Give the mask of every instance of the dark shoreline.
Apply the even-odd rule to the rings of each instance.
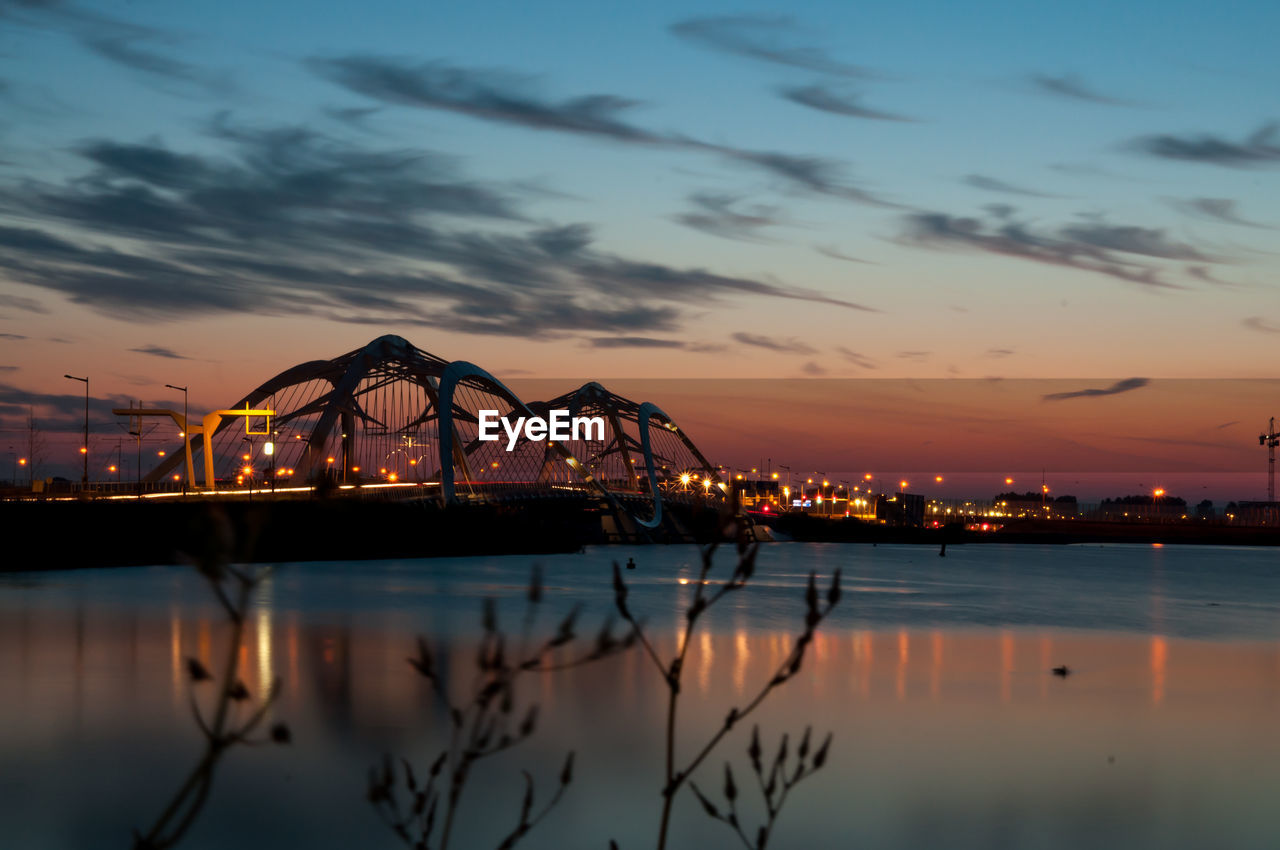
[[[191,502],[12,502],[0,504],[6,554],[0,572],[182,563],[222,538],[229,541],[231,559],[242,562],[287,562],[563,553],[615,542],[662,543],[705,541],[714,533],[715,517],[710,511],[682,517],[678,528],[621,537],[607,533],[607,510],[587,500],[534,500],[502,504],[477,504],[442,507],[431,501],[366,501],[354,499]],[[905,528],[795,515],[756,518],[758,539],[805,542],[892,543],[927,546],[1001,544],[1060,545],[1090,543],[1280,546],[1280,528],[1219,525],[1112,523],[1034,520],[1010,523],[995,532],[969,531],[958,525],[935,529]]]

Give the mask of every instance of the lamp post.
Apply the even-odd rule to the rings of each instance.
[[[89,421],[89,377],[77,377],[65,373],[64,378],[73,380],[83,382],[85,386],[84,442],[81,448],[81,452],[83,457],[82,490],[87,489],[88,481]]]
[[[184,469],[182,487],[182,491],[185,497],[187,490],[187,484],[190,477],[189,458],[189,440],[188,399],[188,389],[185,385],[181,387],[169,384],[165,384],[166,388],[182,391],[184,395],[183,429],[182,434],[184,441],[183,464]]]

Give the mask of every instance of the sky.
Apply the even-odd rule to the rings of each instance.
[[[1276,240],[1280,219],[1279,68],[1273,54],[1280,7],[1262,2],[788,4],[516,2],[95,2],[0,0],[0,415],[9,430],[33,400],[65,413],[83,390],[61,376],[90,374],[95,400],[175,403],[165,384],[190,385],[194,407],[222,406],[289,364],[337,355],[392,332],[443,358],[472,360],[505,379],[794,379],[822,399],[822,379],[1074,379],[1082,390],[1122,386],[1136,398],[1163,379],[1270,379],[1280,338]],[[1261,427],[1271,413],[1262,402],[1215,417]],[[1086,396],[1072,410],[1097,412],[1100,397]]]

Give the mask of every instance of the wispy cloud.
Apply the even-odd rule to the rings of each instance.
[[[613,337],[599,337],[590,339],[586,341],[589,347],[600,349],[631,348],[681,349],[687,347],[686,343],[678,340],[631,336],[617,336]]]
[[[1242,320],[1242,325],[1251,330],[1268,334],[1280,334],[1280,326],[1273,322],[1269,322],[1258,316],[1252,316]]]
[[[359,55],[308,59],[305,65],[318,75],[346,89],[383,103],[453,112],[479,119],[532,129],[582,135],[619,143],[660,147],[715,155],[749,165],[786,181],[789,187],[862,203],[886,206],[891,205],[849,180],[841,163],[820,157],[739,148],[668,133],[653,132],[627,120],[627,116],[641,102],[612,94],[596,93],[558,100],[543,97],[534,92],[531,78],[500,71],[465,68],[437,62],[416,63],[393,57]]]
[[[985,352],[985,356],[991,358],[1002,358],[1014,355],[1016,353],[1013,349],[999,348],[990,348]]]
[[[920,362],[929,358],[932,356],[932,352],[928,351],[912,350],[899,351],[895,355],[897,358],[913,362]]]
[[[828,374],[828,370],[817,363],[812,361],[806,361],[801,368],[803,374],[812,377],[820,377]]]
[[[165,87],[185,86],[184,94],[195,89],[209,94],[226,95],[234,90],[229,77],[215,73],[171,55],[187,40],[174,33],[141,25],[60,0],[18,0],[18,2],[0,2],[0,18],[7,18],[29,27],[60,31],[69,35],[94,54],[124,67],[147,75]]]
[[[765,62],[845,77],[872,77],[880,75],[870,69],[833,59],[821,48],[796,44],[798,29],[794,18],[783,16],[736,15],[687,19],[671,25],[670,32],[681,38],[704,47]]]
[[[649,132],[625,121],[623,115],[638,105],[637,101],[606,94],[595,94],[558,101],[543,99],[529,90],[529,79],[494,70],[468,69],[437,62],[412,63],[388,57],[357,55],[308,60],[307,65],[321,76],[349,90],[386,103],[452,111],[484,119],[522,125],[531,129],[554,130],[636,143],[669,144],[671,139]]]
[[[1220,287],[1229,288],[1241,288],[1242,284],[1236,283],[1222,279],[1213,274],[1209,268],[1201,265],[1184,267],[1187,275],[1199,281]]]
[[[1264,224],[1246,219],[1237,212],[1237,202],[1231,199],[1199,197],[1187,199],[1172,198],[1167,201],[1173,208],[1187,215],[1200,219],[1220,222],[1258,229],[1273,229]]]
[[[167,359],[186,360],[191,358],[179,354],[168,348],[156,345],[148,345],[129,349],[129,351]]]
[[[1045,74],[1033,74],[1030,78],[1031,83],[1041,92],[1068,99],[1111,106],[1133,106],[1133,102],[1102,94],[1091,87],[1080,78],[1071,74],[1056,76]]]
[[[759,231],[783,222],[779,208],[767,205],[752,205],[739,210],[734,208],[742,199],[731,195],[708,193],[696,193],[688,197],[695,210],[675,216],[674,220],[686,226],[721,238],[744,241],[758,241],[764,238]]]
[[[0,333],[0,339],[15,341],[19,341],[29,339],[24,335],[4,332],[6,333]]]
[[[900,241],[906,244],[937,248],[968,249],[1101,274],[1146,287],[1158,289],[1181,289],[1185,287],[1163,280],[1157,267],[1135,261],[1130,256],[1189,261],[1214,261],[1191,246],[1169,239],[1163,230],[1097,222],[1075,224],[1038,232],[1029,225],[1014,220],[1011,213],[992,222],[931,212],[913,213],[905,218],[906,232]]]
[[[1041,400],[1048,401],[1059,401],[1080,398],[1087,398],[1108,396],[1120,394],[1140,389],[1147,386],[1150,382],[1147,378],[1134,377],[1118,381],[1105,388],[1089,388],[1081,390],[1044,394]]]
[[[50,311],[42,303],[32,298],[4,293],[0,293],[0,308],[6,308],[22,310],[28,312],[40,314],[46,314]]]
[[[878,265],[877,263],[844,253],[833,246],[825,245],[818,245],[813,247],[817,253],[831,258],[853,263],[871,265]]]
[[[739,343],[764,349],[779,353],[798,354],[817,354],[817,349],[795,338],[784,339],[742,332],[732,333],[732,339]]]
[[[864,105],[860,95],[852,93],[839,93],[821,84],[799,87],[784,87],[779,90],[782,97],[797,104],[821,111],[844,116],[872,120],[903,122],[914,122],[912,118],[871,108]]]
[[[311,315],[353,324],[446,327],[459,332],[537,337],[577,333],[657,337],[680,328],[690,309],[732,297],[777,297],[863,311],[869,307],[799,287],[618,256],[595,247],[590,226],[530,222],[508,191],[461,177],[456,160],[425,151],[381,150],[296,127],[245,127],[221,116],[207,128],[214,151],[198,154],[171,150],[158,142],[87,141],[74,148],[89,170],[56,184],[33,180],[0,186],[0,214],[34,223],[27,227],[0,226],[0,274],[15,282],[56,292],[99,313],[130,318],[166,319],[224,313]]]
[[[1056,198],[1061,196],[1046,193],[1021,187],[993,177],[977,174],[969,174],[964,177],[961,182],[972,187],[987,191],[1028,197],[1045,198]]]
[[[1277,124],[1271,123],[1260,128],[1240,142],[1234,142],[1212,134],[1181,136],[1168,134],[1150,135],[1138,138],[1129,144],[1131,148],[1151,156],[1168,159],[1217,165],[1226,167],[1245,168],[1280,164],[1280,144],[1276,143]]]
[[[873,370],[878,368],[874,360],[843,346],[837,346],[836,350],[841,356],[845,360],[863,369]]]

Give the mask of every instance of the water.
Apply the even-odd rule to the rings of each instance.
[[[710,613],[691,643],[680,706],[678,750],[685,759],[717,729],[729,707],[746,703],[781,663],[801,622],[807,573],[844,569],[844,600],[824,624],[798,677],[774,692],[694,776],[719,802],[724,760],[732,760],[742,791],[740,814],[752,826],[761,815],[746,753],[750,725],[758,722],[768,751],[782,733],[835,733],[829,764],[793,791],[777,823],[773,847],[1274,847],[1273,789],[1280,787],[1280,738],[1272,731],[1280,701],[1280,553],[1271,550],[1164,546],[951,547],[943,559],[930,547],[779,543],[762,548],[756,578]],[[259,589],[240,652],[241,676],[256,694],[279,674],[284,687],[271,719],[288,721],[294,744],[233,749],[221,764],[208,804],[181,847],[402,847],[364,799],[367,769],[387,753],[406,756],[424,771],[448,734],[448,720],[406,660],[419,633],[435,644],[456,688],[470,682],[482,597],[497,598],[500,623],[519,635],[530,565],[540,560],[548,591],[533,633],[546,637],[572,605],[582,603],[581,641],[586,647],[613,605],[609,563],[634,557],[630,598],[661,656],[672,654],[699,563],[694,547],[611,547],[565,556],[282,565]],[[215,668],[224,653],[229,628],[199,577],[184,568],[157,568],[0,575],[0,846],[22,848],[128,847],[132,830],[152,821],[201,753],[183,668],[190,655]],[[566,751],[576,750],[575,780],[561,804],[519,846],[533,848],[653,847],[660,811],[666,689],[646,657],[633,653],[564,672],[527,674],[519,689],[520,707],[538,701],[542,718],[535,738],[478,766],[460,807],[454,847],[493,847],[516,823],[525,769],[547,800]],[[708,819],[686,791],[675,809],[672,847],[734,846],[729,828]],[[1061,663],[1073,670],[1065,679],[1050,674]]]

